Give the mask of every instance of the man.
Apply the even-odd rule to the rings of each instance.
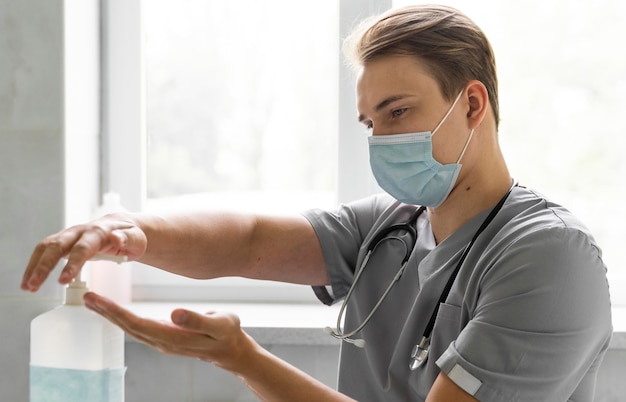
[[[357,71],[358,118],[370,131],[370,158],[373,174],[386,193],[341,206],[334,212],[314,210],[292,217],[207,213],[154,216],[143,214],[117,214],[64,230],[43,240],[36,248],[24,274],[23,290],[36,291],[62,256],[69,258],[59,281],[67,284],[93,254],[121,255],[171,272],[195,278],[210,278],[231,275],[312,285],[320,300],[329,304],[343,299],[346,304],[345,327],[332,333],[343,340],[338,393],[265,351],[241,329],[236,315],[174,310],[171,324],[143,320],[92,292],[85,297],[86,305],[117,324],[134,337],[162,351],[206,360],[239,376],[263,400],[292,401],[357,400],[361,401],[592,400],[596,374],[612,334],[608,289],[601,254],[588,230],[564,208],[513,182],[497,141],[499,116],[494,56],[486,37],[474,23],[455,9],[438,6],[416,6],[393,10],[363,24],[347,42]]]

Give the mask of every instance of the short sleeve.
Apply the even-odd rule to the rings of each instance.
[[[565,401],[573,394],[582,394],[581,400],[592,400],[593,390],[578,389],[580,384],[594,384],[583,380],[606,349],[612,333],[608,287],[605,268],[599,251],[589,236],[580,230],[566,227],[542,228],[507,244],[491,267],[483,271],[480,281],[480,289],[473,315],[458,337],[437,361],[437,365],[456,382],[481,401],[524,400]]]
[[[325,287],[314,286],[313,289],[320,300],[327,305],[343,298],[349,289],[352,282],[360,248],[365,238],[369,233],[378,218],[397,201],[385,194],[378,194],[347,204],[343,204],[334,212],[325,211],[316,209],[303,212],[304,217],[308,219],[315,231],[321,246],[331,284],[332,291],[328,292]]]

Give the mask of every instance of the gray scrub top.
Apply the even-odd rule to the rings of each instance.
[[[431,348],[426,363],[415,371],[409,369],[410,353],[421,337],[443,289],[463,250],[490,211],[481,212],[440,244],[436,246],[426,212],[415,222],[418,237],[406,270],[368,324],[355,337],[367,341],[364,349],[342,342],[338,384],[340,391],[360,401],[421,401],[425,399],[435,379],[441,370],[466,391],[482,401],[593,401],[597,371],[612,336],[611,312],[606,272],[599,248],[588,230],[568,211],[527,188],[515,187],[499,213],[479,237],[466,258],[446,301],[440,306],[431,338]],[[417,207],[400,203],[386,195],[377,195],[339,207],[334,213],[318,210],[303,213],[314,227],[321,245],[332,287],[313,287],[318,297],[326,305],[341,300],[347,294],[370,239],[382,228],[405,222]],[[381,242],[371,257],[347,305],[344,333],[354,329],[365,319],[399,269],[404,252],[403,242],[390,240]],[[397,235],[407,237],[401,230]]]

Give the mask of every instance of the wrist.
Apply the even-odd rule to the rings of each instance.
[[[241,330],[240,334],[237,338],[237,340],[225,358],[218,361],[213,361],[212,363],[221,368],[230,372],[240,378],[245,378],[254,373],[256,369],[258,359],[265,351],[256,341],[243,330]]]

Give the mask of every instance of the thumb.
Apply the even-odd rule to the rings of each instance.
[[[224,312],[208,312],[203,314],[183,309],[177,309],[172,312],[171,316],[172,322],[182,328],[192,331],[205,334],[217,339],[221,339],[227,337],[240,329],[240,320],[238,316],[232,313]]]
[[[111,246],[114,250],[118,250],[118,254],[127,256],[129,260],[135,260],[145,253],[147,246],[147,239],[145,233],[135,226],[131,226],[131,227],[113,230],[110,232],[109,239]]]

